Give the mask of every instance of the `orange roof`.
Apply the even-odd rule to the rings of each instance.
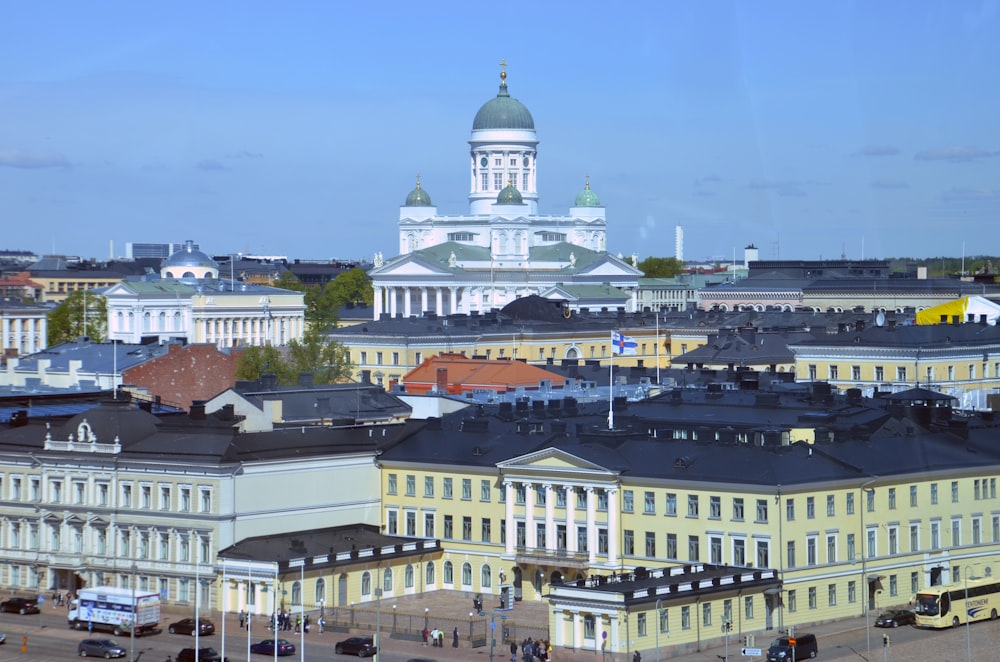
[[[557,386],[562,386],[562,376],[539,367],[526,364],[520,361],[506,359],[473,359],[457,354],[446,354],[428,358],[402,378],[402,383],[406,385],[408,391],[418,393],[428,391],[436,385],[438,368],[447,370],[448,393],[462,392],[476,388],[483,388],[491,390],[513,390],[518,387],[536,388],[541,380],[548,380]]]

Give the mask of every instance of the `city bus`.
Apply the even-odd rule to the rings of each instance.
[[[915,596],[916,627],[941,628],[960,626],[968,621],[995,620],[1000,612],[1000,582],[990,577],[982,579],[971,579],[967,581],[929,587],[917,592]]]

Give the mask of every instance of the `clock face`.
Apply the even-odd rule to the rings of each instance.
[[[487,167],[488,163],[488,161],[487,157],[482,157],[480,163],[483,168]]]

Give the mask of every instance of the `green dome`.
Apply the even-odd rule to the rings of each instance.
[[[506,73],[502,71],[500,88],[497,96],[484,104],[476,114],[473,124],[473,130],[505,129],[518,129],[535,130],[534,123],[531,113],[522,103],[509,95],[506,84]]]
[[[523,204],[522,194],[514,187],[512,183],[509,183],[507,187],[500,191],[497,200],[497,204],[512,205],[518,205]]]
[[[422,189],[418,178],[415,189],[414,189],[407,195],[405,205],[403,206],[412,207],[429,207],[433,206],[429,195],[426,191]]]
[[[594,191],[590,189],[589,180],[589,176],[588,178],[583,191],[576,196],[575,203],[575,207],[601,207],[598,195]]]

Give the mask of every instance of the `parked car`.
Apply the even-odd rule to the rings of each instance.
[[[82,641],[78,644],[78,656],[83,657],[93,656],[96,657],[102,657],[106,659],[125,657],[127,653],[126,649],[120,645],[113,639],[89,638]]]
[[[0,632],[0,644],[4,644],[6,639],[6,637],[5,633]]]
[[[172,634],[179,634],[194,635],[196,627],[194,618],[186,618],[168,625],[168,632]],[[201,618],[198,621],[198,629],[200,635],[208,635],[215,633],[215,625],[207,619]]]
[[[0,603],[0,611],[9,613],[30,614],[36,614],[40,612],[36,600],[28,598],[13,597]]]
[[[296,650],[294,645],[285,639],[265,639],[250,646],[250,652],[274,656],[275,652],[275,643],[277,640],[277,656],[293,655]]]
[[[376,651],[372,637],[352,637],[335,644],[335,654],[353,654],[362,657],[370,657],[375,655]]]
[[[915,625],[915,614],[912,610],[902,609],[900,610],[888,610],[880,614],[875,621],[875,627],[898,627],[901,625]]]
[[[224,658],[213,648],[207,647],[198,649],[198,658],[199,662],[229,662],[229,657]],[[180,651],[176,657],[176,662],[196,662],[195,648],[185,648]]]

